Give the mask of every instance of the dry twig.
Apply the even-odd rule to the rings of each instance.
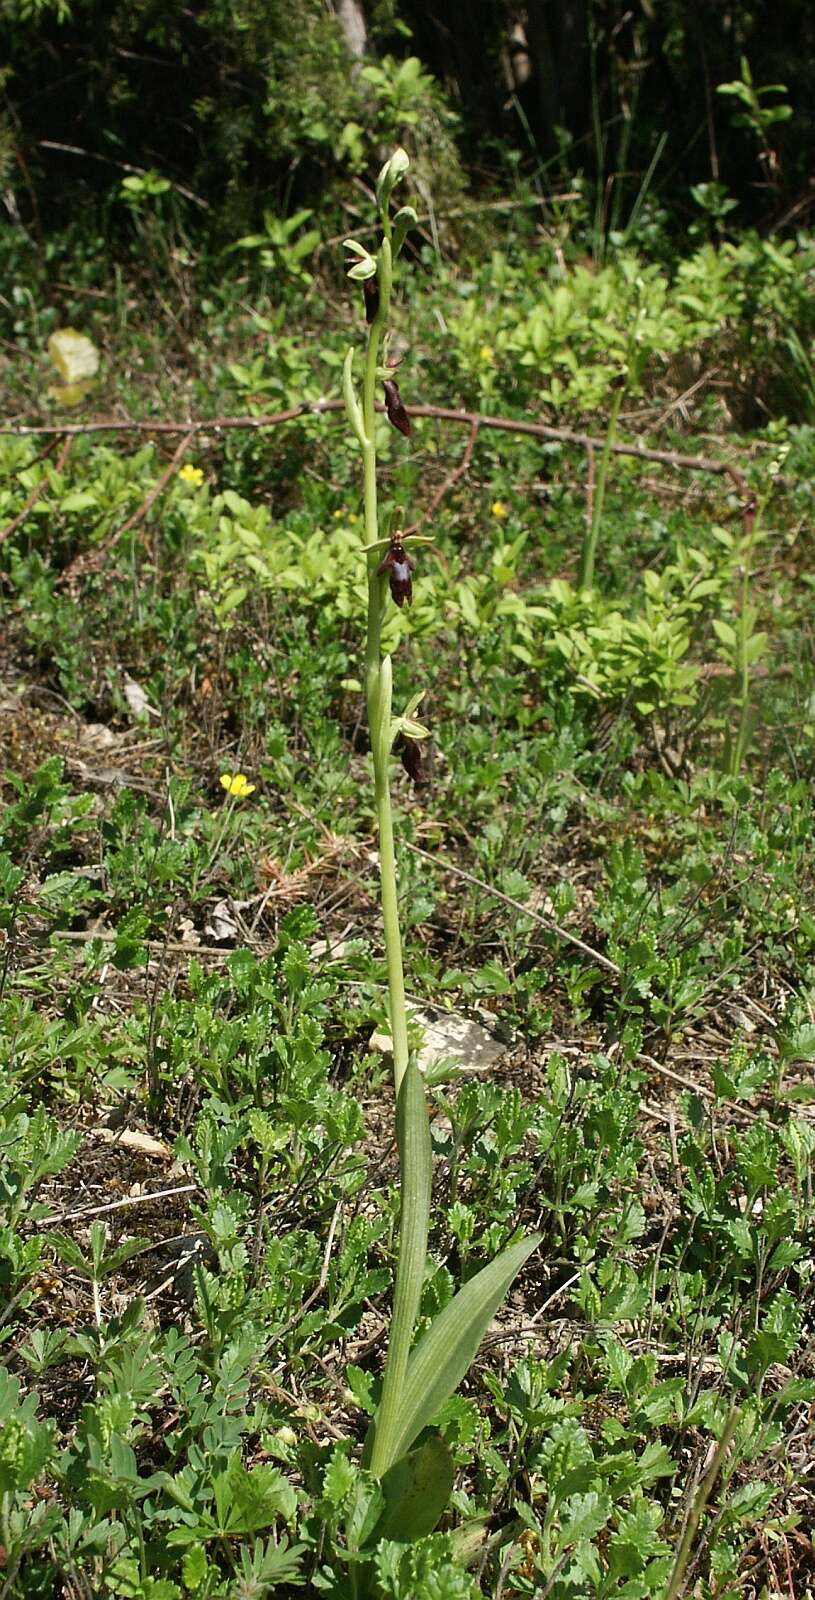
[[[406,535],[416,533],[433,515],[443,499],[468,471],[480,428],[480,421],[476,418],[472,424],[469,438],[465,450],[459,463],[434,493],[426,509],[412,525],[404,531]]]
[[[213,433],[236,429],[259,430],[312,415],[316,416],[343,411],[343,399],[324,397],[316,401],[303,403],[276,413],[257,416],[218,417],[201,421],[163,422],[144,420],[108,420],[81,424],[0,426],[0,435],[19,437],[45,436],[52,433],[67,436],[118,433],[190,434]],[[405,408],[410,416],[428,418],[481,429],[495,430],[602,450],[606,441],[582,432],[547,424],[432,405],[410,405]],[[729,477],[742,493],[747,491],[745,474],[730,462],[616,441],[610,446],[614,454],[688,470]]]
[[[177,447],[166,468],[136,511],[119,527],[115,528],[103,543],[77,556],[59,577],[59,585],[63,586],[93,571],[99,571],[120,537],[143,521],[176,472],[194,437],[194,432],[188,432]]]
[[[22,508],[16,515],[0,532],[0,545],[15,532],[17,528],[23,524],[32,508],[42,493],[48,487],[49,477],[45,476],[38,481],[30,492]],[[65,441],[55,465],[55,470],[60,473],[65,466],[72,444],[72,440],[69,436]],[[55,447],[56,439],[47,451],[42,454],[46,454]]]
[[[514,898],[496,889],[474,875],[404,839],[403,845],[416,854],[431,862],[441,870],[446,871],[480,889],[489,896],[507,905],[529,919],[539,924],[576,948],[607,970],[619,975],[620,969],[616,963],[552,920]]]

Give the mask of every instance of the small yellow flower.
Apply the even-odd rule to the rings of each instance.
[[[336,520],[340,520],[344,517],[345,513],[342,509],[336,509],[333,513],[333,518]]]
[[[184,482],[188,483],[196,487],[200,486],[204,480],[204,474],[202,469],[187,463],[179,471],[178,477]]]
[[[509,516],[509,508],[502,500],[496,500],[492,503],[491,512],[496,519],[503,520]]]
[[[358,523],[359,519],[358,515],[355,513],[350,513],[348,516],[347,521],[350,526],[354,526]]]
[[[480,346],[479,351],[479,358],[482,363],[487,364],[492,364],[494,356],[494,351],[492,346],[485,343]]]
[[[248,781],[245,775],[240,773],[233,774],[226,772],[220,775],[220,782],[231,798],[246,798],[255,791],[256,786]]]

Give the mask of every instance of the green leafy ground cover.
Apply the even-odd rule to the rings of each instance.
[[[370,1036],[386,1026],[373,814],[358,672],[365,579],[356,462],[338,415],[308,416],[273,429],[200,432],[146,511],[179,438],[90,435],[44,455],[46,439],[0,437],[3,800],[0,1139],[0,1596],[252,1597],[270,1594],[607,1597],[728,1596],[806,1595],[813,1586],[813,1202],[812,587],[811,242],[706,246],[670,269],[627,253],[599,269],[510,225],[491,253],[445,261],[423,248],[396,306],[406,348],[402,397],[604,432],[610,385],[623,377],[622,435],[731,462],[749,483],[613,458],[591,593],[575,583],[588,506],[586,453],[570,445],[481,430],[469,469],[441,499],[417,558],[412,609],[392,613],[397,703],[422,683],[433,740],[428,784],[397,780],[400,888],[411,998],[424,1014],[475,1018],[506,1048],[489,1073],[441,1066],[432,1085],[435,1191],[424,1317],[523,1229],[544,1234],[461,1391],[436,1419],[456,1465],[453,1512],[441,1529],[407,1546],[378,1537],[382,1492],[359,1464],[381,1372],[398,1208],[390,1075]],[[262,277],[200,288],[184,274],[169,314],[80,260],[60,297],[11,257],[2,372],[7,418],[39,418],[52,373],[46,341],[58,326],[80,326],[102,349],[102,373],[82,415],[217,418],[335,396],[354,306],[333,257],[311,254]],[[461,457],[467,433],[428,417],[405,442],[381,421],[386,514],[415,521]],[[724,1430],[732,1436],[695,1531],[692,1511]]]

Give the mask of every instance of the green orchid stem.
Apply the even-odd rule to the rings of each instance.
[[[365,687],[374,772],[381,890],[397,1110],[397,1133],[401,1187],[398,1258],[393,1307],[381,1402],[365,1448],[364,1462],[376,1477],[382,1477],[394,1460],[394,1444],[399,1436],[401,1403],[421,1295],[427,1247],[431,1185],[431,1152],[428,1115],[421,1076],[409,1059],[406,1006],[397,889],[397,872],[390,784],[392,729],[392,666],[390,656],[382,653],[382,630],[388,599],[388,579],[379,572],[382,555],[378,516],[375,400],[382,336],[388,320],[392,285],[392,241],[386,194],[382,208],[383,237],[377,260],[378,309],[368,332],[361,405],[353,381],[353,352],[347,354],[343,379],[346,410],[363,457],[365,546],[367,551],[368,607],[365,659]]]
[[[622,384],[613,394],[603,449],[597,474],[591,524],[585,534],[581,551],[579,574],[579,587],[584,590],[593,587],[596,554],[602,518],[612,450],[617,434],[617,425],[625,391]]]
[[[730,753],[729,775],[736,777],[740,774],[748,742],[750,715],[750,671],[744,635],[745,629],[745,620],[749,598],[750,575],[749,570],[749,558],[746,553],[742,571],[741,598],[741,614],[739,626],[739,645],[740,709],[737,736]]]
[[[405,1394],[409,1394],[413,1335],[419,1313],[427,1253],[432,1183],[432,1159],[429,1120],[422,1075],[409,1054],[390,779],[392,752],[392,661],[382,650],[382,632],[390,583],[379,571],[382,556],[377,504],[376,387],[380,374],[380,348],[390,309],[394,245],[388,209],[392,187],[409,164],[404,151],[397,151],[383,169],[377,189],[383,236],[376,262],[377,311],[368,331],[361,401],[354,385],[352,348],[348,350],[344,365],[343,388],[348,418],[363,457],[365,546],[368,578],[368,611],[365,659],[365,686],[373,763],[378,831],[380,876],[396,1098],[396,1125],[400,1175],[400,1208],[396,1281],[381,1399],[364,1445],[363,1464],[377,1478],[382,1478],[412,1441],[411,1418],[415,1404],[405,1412]],[[400,240],[397,216],[396,252]]]
[[[366,698],[373,756],[379,844],[381,893],[388,977],[389,1001],[396,1095],[408,1063],[407,1018],[398,907],[396,866],[390,786],[390,721],[391,717],[390,660],[382,661],[381,636],[387,596],[387,580],[377,572],[381,557],[375,548],[368,551],[368,609],[365,666]],[[376,545],[379,540],[375,434],[376,424],[375,401],[379,348],[391,301],[392,263],[389,222],[384,218],[385,231],[378,262],[379,309],[368,333],[362,401],[362,450],[364,478],[364,520],[366,545]]]

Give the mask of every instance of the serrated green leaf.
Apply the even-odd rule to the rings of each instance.
[[[204,1544],[197,1544],[190,1547],[185,1554],[182,1563],[182,1581],[187,1589],[194,1590],[201,1587],[207,1575],[208,1563]]]
[[[795,1028],[792,1032],[780,1035],[778,1041],[779,1052],[784,1062],[805,1062],[815,1060],[815,1024],[809,1023],[804,1023]]]
[[[610,1495],[591,1492],[572,1496],[561,1508],[561,1524],[558,1536],[558,1548],[564,1550],[576,1543],[593,1538],[606,1524],[611,1516],[612,1504]]]
[[[56,1230],[46,1233],[45,1238],[46,1242],[54,1249],[62,1262],[69,1268],[85,1277],[91,1276],[92,1270],[91,1264],[73,1239],[61,1232]]]
[[[775,1496],[777,1491],[773,1485],[761,1480],[757,1480],[745,1484],[736,1490],[724,1512],[724,1522],[731,1524],[741,1524],[748,1522],[765,1513]]]

